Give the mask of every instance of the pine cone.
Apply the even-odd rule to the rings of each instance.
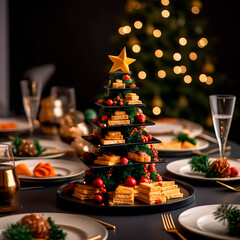
[[[23,140],[21,145],[19,146],[18,150],[18,154],[21,155],[35,156],[38,152],[38,151],[36,147],[32,142],[25,140]]]
[[[211,172],[219,173],[221,178],[229,177],[231,172],[230,167],[230,165],[228,161],[227,162],[227,158],[220,158],[215,160],[211,163],[210,168]]]
[[[30,234],[34,237],[44,239],[48,239],[48,238],[50,234],[50,225],[48,221],[44,218],[39,215],[35,214],[31,214],[26,216],[21,219],[21,223],[26,224],[29,228],[33,230],[32,234]]]

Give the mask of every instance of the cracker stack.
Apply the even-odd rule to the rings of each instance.
[[[119,111],[115,111],[113,115],[110,116],[112,117],[108,120],[108,124],[109,126],[114,125],[129,124],[130,124],[129,115],[127,115],[125,111],[123,111],[117,110]]]
[[[113,192],[113,197],[112,201],[109,202],[110,205],[133,205],[134,203],[134,189],[133,187],[129,187],[121,185],[119,185],[116,189],[114,193]]]
[[[108,131],[106,135],[105,133],[105,139],[101,138],[100,140],[101,144],[105,145],[114,144],[125,143],[125,140],[123,138],[123,134],[122,136],[120,131]]]
[[[129,159],[136,162],[151,162],[151,156],[145,153],[146,152],[138,151],[134,152],[136,153],[130,152],[128,152],[128,159]]]
[[[123,83],[122,84],[122,80],[118,79],[116,79],[116,80],[113,84],[113,88],[125,88],[126,85]]]
[[[73,196],[81,200],[92,199],[93,199],[95,194],[99,192],[99,188],[97,188],[93,185],[83,184],[76,184],[74,190]]]
[[[96,158],[98,159],[94,160],[94,164],[105,165],[110,166],[119,164],[121,159],[121,156],[117,156],[113,154],[114,155],[110,154],[112,155],[108,154],[103,154],[103,156],[100,156]]]
[[[139,96],[135,93],[129,93],[125,95],[125,98],[128,105],[138,104],[142,104],[142,101],[139,100]]]
[[[175,183],[175,181],[161,181],[157,183],[161,187],[160,191],[165,195],[166,199],[170,199],[183,197],[183,193],[180,192],[180,188]]]
[[[153,204],[165,203],[166,202],[166,198],[164,194],[160,192],[160,186],[157,186],[153,184],[149,183],[140,183],[140,187],[138,189],[139,193],[137,197],[136,198],[141,201],[148,204],[152,205]]]

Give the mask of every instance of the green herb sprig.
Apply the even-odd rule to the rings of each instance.
[[[225,223],[223,224],[228,224],[228,228],[229,228],[228,234],[232,236],[240,236],[240,210],[235,206],[228,204],[230,203],[226,203],[221,205],[220,205],[213,214],[215,217],[215,219],[220,220],[218,221]]]
[[[186,141],[192,143],[190,144],[196,145],[196,139],[194,138],[189,137],[187,134],[183,133],[179,133],[176,138],[177,138],[177,140],[181,142],[185,142]]]
[[[200,156],[196,156],[192,157],[192,158],[189,162],[190,166],[192,171],[199,172],[206,174],[205,176],[209,178],[216,178],[220,177],[220,174],[217,172],[213,172],[210,170],[210,166],[211,162],[210,163],[209,159],[207,155],[204,155]]]

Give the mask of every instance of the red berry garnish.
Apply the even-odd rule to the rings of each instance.
[[[148,167],[148,171],[153,172],[151,171],[156,171],[156,168],[154,164],[150,164]]]
[[[93,123],[97,123],[99,119],[97,116],[93,121]]]
[[[113,105],[113,100],[109,99],[106,101],[106,105],[111,106]]]
[[[94,200],[95,202],[102,203],[103,199],[102,195],[98,194],[94,195]]]
[[[128,164],[128,158],[124,157],[121,159],[121,163],[124,164]]]
[[[101,119],[102,117],[102,121],[107,121],[108,120],[108,116],[106,115],[102,115]]]
[[[230,170],[231,170],[230,177],[237,177],[239,174],[239,169],[235,167],[231,167]]]
[[[103,102],[103,100],[101,99],[97,101],[99,102],[98,103],[102,104]]]
[[[139,183],[150,183],[149,179],[145,177],[141,177],[139,180]]]
[[[130,80],[131,79],[129,75],[124,75],[123,80],[126,81]]]
[[[101,178],[97,178],[93,180],[93,185],[99,188],[103,187],[104,183],[102,179]]]
[[[136,118],[139,123],[144,123],[146,119],[146,116],[143,114],[139,114],[139,116],[138,114]]]
[[[127,177],[124,182],[124,185],[130,187],[134,187],[136,184],[137,183],[135,178],[131,177]]]
[[[157,182],[162,181],[162,175],[161,177],[160,175],[156,177],[156,180]]]

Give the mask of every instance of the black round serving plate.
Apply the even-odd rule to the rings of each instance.
[[[117,91],[121,90],[119,91],[123,90],[121,91],[126,90],[135,90],[139,89],[139,87],[135,87],[131,88],[127,87],[128,88],[115,88],[111,87],[108,85],[104,85],[104,88],[110,90],[119,90]]]
[[[164,177],[164,180],[169,181],[174,181],[180,187],[180,191],[183,193],[183,197],[180,198],[167,200],[167,203],[160,204],[148,205],[135,199],[134,205],[113,205],[115,206],[106,205],[102,206],[95,203],[91,200],[81,200],[76,198],[72,196],[72,191],[65,191],[70,184],[79,183],[80,180],[73,181],[69,183],[66,183],[58,188],[57,193],[57,204],[60,208],[73,211],[75,212],[90,213],[108,215],[127,215],[148,214],[167,211],[178,209],[182,208],[190,204],[195,201],[195,189],[190,185],[182,181],[170,178]]]
[[[89,124],[90,123],[96,127],[102,129],[115,129],[125,127],[133,127],[144,126],[148,126],[155,125],[155,123],[151,121],[147,120],[146,119],[144,123],[139,123],[123,124],[106,126],[102,127],[97,124],[93,123],[93,121],[91,120],[89,120]]]
[[[113,144],[103,145],[99,143],[96,143],[89,141],[89,136],[82,136],[83,139],[87,141],[93,145],[97,148],[107,148],[118,147],[134,145],[144,145],[148,144],[161,143],[161,141],[159,139],[152,137],[152,140],[148,142],[133,142],[125,143]]]
[[[107,108],[117,108],[115,109],[120,108],[118,109],[123,108],[127,108],[142,107],[146,107],[146,105],[144,104],[137,104],[123,105],[122,106],[118,105],[114,105],[110,106],[96,102],[94,103],[100,107]]]

